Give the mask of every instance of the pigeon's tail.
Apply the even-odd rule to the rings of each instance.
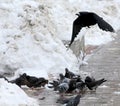
[[[104,79],[104,78],[102,79],[101,79],[97,81],[97,85],[101,85],[102,83],[108,81]]]
[[[46,86],[49,88],[53,88],[53,86]]]

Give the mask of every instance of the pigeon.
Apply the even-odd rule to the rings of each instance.
[[[108,81],[103,78],[99,80],[95,80],[94,78],[90,78],[88,75],[85,80],[85,83],[87,87],[91,90],[96,90],[98,86],[100,86],[102,83]]]
[[[76,89],[77,89],[81,92],[85,90],[85,84],[82,80],[81,82],[77,82],[76,85]]]
[[[27,83],[27,86],[31,88],[31,87],[35,87],[34,88],[43,86],[44,88],[45,84],[48,84],[48,80],[47,80],[44,78],[43,77],[39,78],[32,76],[26,75],[26,80],[30,83]]]
[[[70,79],[74,77],[76,75],[74,73],[68,70],[68,68],[65,68],[65,76],[66,78],[70,78]]]
[[[20,87],[23,85],[28,85],[29,83],[26,78],[26,74],[25,73],[21,75],[19,75],[21,76],[15,79],[8,82],[13,83],[14,83]]]
[[[62,97],[64,93],[66,93],[69,88],[69,87],[68,83],[63,83],[59,84],[59,86],[57,88],[57,89],[59,92]]]
[[[57,103],[66,104],[66,106],[78,106],[78,105],[80,101],[81,95],[77,95],[74,97],[68,98],[64,99],[66,98],[62,99],[64,98],[58,100]]]
[[[62,73],[60,74],[59,75],[61,84],[62,83],[69,83],[70,81],[70,79],[65,77]]]
[[[54,88],[54,91],[58,91],[57,90],[58,85],[59,87],[60,81],[56,80],[53,80],[53,82],[49,82],[49,84],[53,85],[51,86],[47,86],[50,88]]]
[[[38,81],[36,83],[32,84],[31,83],[32,87],[36,88],[37,87],[42,87],[40,86],[44,87],[47,83],[48,85],[48,80],[45,80],[47,79],[40,77],[42,78],[38,78]]]
[[[67,93],[70,93],[76,89],[76,85],[77,81],[76,83],[77,80],[75,79],[71,79],[69,83],[69,90],[68,88]]]
[[[70,100],[66,105],[67,106],[78,106],[78,105],[80,101],[81,95],[77,95],[77,96]]]
[[[105,31],[115,32],[111,25],[107,23],[104,19],[96,14],[96,13],[84,11],[85,12],[80,12],[77,14],[75,15],[79,16],[74,20],[73,24],[73,28],[71,40],[69,46],[70,47],[73,42],[75,38],[75,36],[76,38],[78,34],[83,27],[88,27],[88,28],[93,25],[98,24],[99,28]]]

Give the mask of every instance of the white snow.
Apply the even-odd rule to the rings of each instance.
[[[109,87],[105,85],[101,85],[101,86],[98,87],[100,88],[107,88]]]
[[[20,73],[25,73],[39,77],[41,76],[43,77],[50,78],[50,76],[55,76],[59,73],[62,73],[66,67],[73,71],[79,71],[79,66],[78,61],[76,57],[71,50],[67,50],[62,41],[63,40],[69,40],[70,42],[72,31],[72,23],[76,18],[75,14],[81,11],[90,11],[95,12],[112,25],[116,32],[120,27],[119,25],[120,21],[120,0],[55,0],[0,0],[0,74],[9,73],[15,73],[16,78]],[[24,106],[25,104],[31,102],[23,91],[16,86],[8,83],[2,80],[0,86],[4,94],[1,93],[1,100],[0,105],[4,104],[6,105],[8,104],[12,104],[12,106],[19,106],[22,102]],[[76,39],[79,39],[84,34],[86,45],[98,45],[106,43],[114,39],[115,34],[108,32],[103,31],[99,29],[97,25],[95,25],[88,29],[87,28],[83,28]],[[10,95],[11,95],[15,98],[17,102],[13,103],[13,99],[6,97]],[[22,96],[26,98],[25,101],[19,101]],[[9,89],[13,91],[12,95],[9,91]],[[21,95],[21,96],[17,95],[18,91]],[[5,103],[5,98],[7,98],[7,102]]]
[[[37,100],[31,98],[26,95],[28,94],[25,94],[25,93],[21,88],[14,84],[11,84],[5,81],[4,79],[0,79],[0,92],[1,90],[0,97],[0,106],[39,106]]]

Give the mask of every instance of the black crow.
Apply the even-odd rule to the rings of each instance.
[[[110,24],[109,24],[104,20],[103,19],[103,18],[99,16],[95,13],[91,12],[85,12],[87,11],[83,12],[79,12],[79,14],[75,14],[78,16],[76,20],[75,18],[75,21],[73,23],[73,28],[71,40],[69,46],[70,47],[73,42],[75,38],[76,36],[77,38],[77,35],[83,27],[90,27],[92,25],[98,24],[99,28],[106,31],[114,32],[114,30]]]
[[[95,80],[94,78],[91,78],[87,76],[85,80],[85,83],[87,87],[91,90],[95,89],[96,90],[98,86],[100,86],[102,83],[108,81],[103,78],[99,80]]]

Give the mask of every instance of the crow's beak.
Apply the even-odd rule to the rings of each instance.
[[[77,13],[77,14],[74,15],[80,16],[81,15]]]

